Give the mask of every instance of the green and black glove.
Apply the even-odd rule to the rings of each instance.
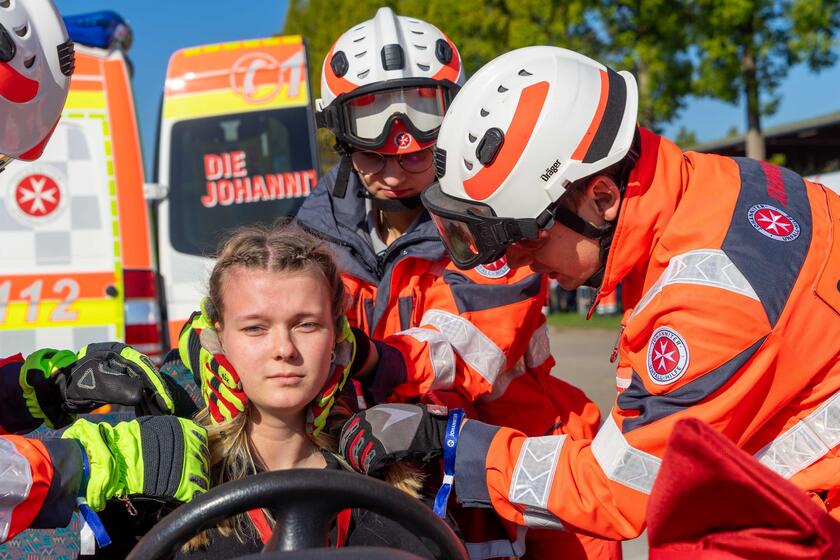
[[[20,370],[20,384],[29,412],[34,418],[43,419],[50,428],[56,429],[65,426],[74,420],[76,414],[88,412],[105,404],[116,404],[134,406],[138,415],[172,414],[174,410],[173,398],[169,389],[148,357],[121,342],[88,344],[77,353],[67,350],[41,349],[29,355]]]
[[[90,469],[86,487],[83,491],[88,505],[95,511],[101,511],[109,500],[116,498],[129,498],[138,496],[163,502],[188,502],[197,494],[207,491],[209,484],[209,455],[206,430],[192,421],[172,416],[149,416],[111,426],[106,423],[95,424],[83,419],[76,421],[63,433],[62,438],[77,440],[85,450]]]

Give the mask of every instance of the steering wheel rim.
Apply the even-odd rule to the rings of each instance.
[[[136,545],[125,560],[150,560],[168,557],[189,539],[203,530],[215,526],[225,518],[256,508],[270,508],[278,515],[275,530],[263,551],[289,551],[328,546],[329,526],[341,510],[352,508],[362,508],[395,521],[419,538],[436,559],[464,559],[468,557],[463,544],[449,527],[426,506],[390,485],[376,479],[344,471],[316,469],[294,469],[263,473],[223,484],[181,506],[154,526]]]

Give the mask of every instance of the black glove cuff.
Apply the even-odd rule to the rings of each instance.
[[[370,340],[365,332],[355,327],[350,327],[356,342],[356,351],[350,370],[351,376],[354,378],[365,364],[370,354]]]

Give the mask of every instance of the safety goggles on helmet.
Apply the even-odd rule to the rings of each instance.
[[[497,260],[504,254],[508,246],[517,242],[537,239],[540,230],[549,226],[552,221],[552,213],[548,210],[536,218],[509,218],[497,217],[491,206],[475,201],[469,201],[449,196],[443,193],[438,183],[434,183],[420,195],[423,203],[429,211],[441,238],[456,266],[465,270]]]
[[[338,95],[333,102],[316,115],[317,126],[331,129],[339,141],[361,149],[376,149],[385,145],[395,121],[400,121],[417,142],[429,142],[436,139],[443,117],[459,87],[448,80],[439,81],[426,78],[408,78],[389,82],[381,82],[365,85],[345,94]]]

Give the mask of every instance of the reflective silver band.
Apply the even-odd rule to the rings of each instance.
[[[431,390],[447,389],[453,385],[455,378],[455,356],[449,341],[444,334],[431,329],[417,328],[412,328],[398,333],[410,336],[421,342],[427,343],[429,348],[429,354],[434,374],[434,380],[431,386]]]
[[[433,309],[426,312],[421,321],[421,327],[428,326],[433,326],[445,336],[455,351],[469,366],[475,370],[492,386],[495,382],[497,377],[504,369],[506,362],[506,357],[499,347],[477,327],[467,320],[457,315],[445,311]]]
[[[509,502],[525,507],[523,514],[526,525],[534,527],[562,529],[564,525],[548,510],[548,503],[559,458],[566,435],[527,438],[520,451],[509,491]]]
[[[28,498],[32,485],[32,478],[29,462],[10,441],[4,438],[0,438],[0,542],[5,541],[7,538],[14,508]]]
[[[606,475],[609,479],[649,495],[662,460],[655,456],[632,447],[626,440],[615,422],[610,413],[606,420],[599,430],[591,445],[592,453]]]
[[[840,443],[840,392],[837,392],[815,410],[776,438],[755,454],[756,458],[763,464],[787,479],[819,460]]]
[[[744,276],[724,252],[720,250],[695,250],[673,257],[654,285],[648,290],[632,312],[631,317],[636,315],[644,309],[666,286],[674,284],[690,284],[711,286],[738,293],[755,300],[759,299],[753,288]]]

